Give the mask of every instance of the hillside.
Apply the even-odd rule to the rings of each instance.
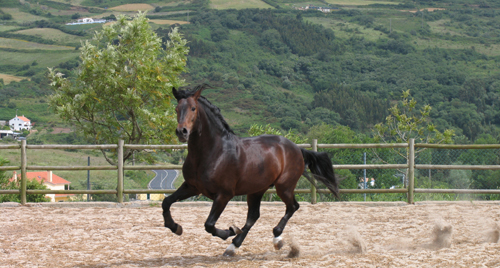
[[[141,4],[125,4],[121,1],[24,1],[24,5],[17,1],[9,0],[1,3],[0,48],[0,74],[5,80],[0,89],[0,119],[10,119],[16,110],[28,115],[42,127],[53,127],[61,124],[57,117],[51,115],[44,100],[50,92],[45,74],[47,67],[57,67],[69,76],[78,63],[78,47],[81,40],[89,39],[93,31],[103,26],[98,24],[68,26],[63,24],[80,17],[111,18],[119,14],[132,14],[138,10],[148,10],[153,26],[165,40],[172,20],[180,23],[181,31],[190,42],[189,73],[184,76],[192,83],[208,82],[216,88],[206,92],[208,97],[220,106],[232,127],[242,136],[252,123],[265,124],[269,123],[285,130],[294,129],[306,134],[310,127],[321,123],[345,125],[358,132],[365,133],[370,131],[373,125],[384,120],[392,103],[399,99],[401,91],[409,89],[419,104],[429,104],[433,107],[432,118],[441,129],[452,128],[472,142],[483,133],[497,137],[500,113],[496,108],[500,103],[499,48],[498,5],[491,1],[455,1],[453,5],[428,1],[413,2],[405,1],[331,1],[312,3],[318,6],[329,4],[337,9],[330,13],[315,11],[299,11],[292,8],[306,6],[300,1],[249,1],[244,6],[231,1],[146,1]],[[33,109],[31,98],[41,101],[40,107]]]
[[[318,12],[298,12],[262,10],[231,10],[225,11],[207,10],[191,20],[192,24],[181,27],[191,43],[190,73],[188,77],[196,82],[207,81],[218,86],[209,96],[224,109],[232,124],[242,132],[251,122],[270,123],[285,129],[294,128],[306,133],[311,126],[321,123],[346,125],[357,131],[365,132],[385,118],[389,105],[400,98],[402,90],[410,89],[418,103],[432,105],[432,118],[440,128],[454,128],[459,136],[464,134],[471,142],[484,132],[498,137],[499,114],[497,110],[499,93],[499,66],[496,46],[500,31],[496,27],[496,10],[458,7],[430,12],[402,12],[395,8],[362,8],[341,10],[324,15]],[[422,25],[422,14],[425,19]]]

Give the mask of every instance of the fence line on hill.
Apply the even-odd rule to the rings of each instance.
[[[137,150],[150,149],[162,150],[173,149],[187,149],[187,145],[137,145],[125,144],[121,139],[118,144],[104,145],[28,145],[24,139],[18,144],[0,145],[0,151],[4,149],[21,149],[21,166],[0,166],[0,171],[21,170],[20,190],[0,190],[0,194],[21,194],[21,204],[26,204],[27,194],[116,194],[118,202],[123,203],[123,194],[143,194],[162,193],[167,194],[174,193],[173,189],[164,190],[146,189],[124,189],[124,170],[182,169],[182,165],[124,165],[123,156],[124,149],[133,149]],[[500,194],[500,190],[474,189],[414,189],[415,169],[442,169],[447,170],[451,169],[474,170],[500,170],[500,165],[441,165],[415,164],[415,148],[454,149],[500,149],[500,144],[449,145],[443,144],[415,144],[414,139],[410,139],[408,143],[380,144],[318,144],[316,139],[310,144],[296,144],[302,148],[306,148],[316,151],[320,149],[357,149],[408,148],[407,160],[406,164],[363,164],[353,165],[349,164],[339,165],[333,165],[334,169],[407,169],[407,180],[408,184],[406,188],[394,189],[341,189],[339,193],[406,193],[408,204],[414,203],[414,193],[441,193],[464,194]],[[117,185],[116,190],[27,190],[27,170],[117,170]],[[95,149],[99,150],[112,149],[117,149],[117,165],[102,166],[44,166],[28,165],[27,150],[42,150],[45,149]],[[316,189],[312,184],[310,189],[296,189],[294,193],[306,193],[311,194],[311,203],[317,203],[317,193],[329,193],[328,189]],[[276,189],[269,189],[266,193],[276,193]]]

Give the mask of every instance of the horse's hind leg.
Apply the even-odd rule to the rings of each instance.
[[[264,193],[260,193],[248,195],[247,198],[248,211],[247,218],[245,226],[241,229],[241,233],[236,236],[232,241],[232,244],[228,247],[224,253],[224,256],[234,256],[236,251],[241,245],[250,230],[260,216],[260,209],[261,201],[262,197],[265,192]]]
[[[283,189],[276,184],[277,195],[282,199],[286,206],[286,211],[284,216],[273,230],[274,240],[273,238],[273,243],[276,250],[281,249],[284,244],[283,239],[282,241],[281,235],[289,219],[291,218],[295,211],[299,210],[299,205],[294,196],[294,192],[292,187],[290,187]]]
[[[171,216],[170,212],[170,208],[172,204],[178,201],[183,200],[196,195],[200,193],[194,188],[185,182],[179,187],[179,189],[164,199],[162,204],[164,221],[164,226],[168,228],[173,232],[178,235],[182,235],[182,227],[174,222]]]

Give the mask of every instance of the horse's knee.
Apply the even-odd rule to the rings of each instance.
[[[163,211],[168,211],[170,208],[172,204],[172,203],[167,196],[162,202],[162,207]]]
[[[215,225],[210,223],[205,223],[205,230],[209,233],[214,234],[215,229]]]

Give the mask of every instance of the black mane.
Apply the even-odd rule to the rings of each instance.
[[[207,99],[203,96],[199,96],[198,103],[202,105],[209,119],[217,124],[219,128],[228,133],[235,134],[223,117],[218,107],[214,105]],[[182,88],[177,91],[177,97],[180,99],[185,99],[189,97],[193,96],[196,91],[201,90],[210,86],[206,84],[202,84],[193,88],[185,87]]]

